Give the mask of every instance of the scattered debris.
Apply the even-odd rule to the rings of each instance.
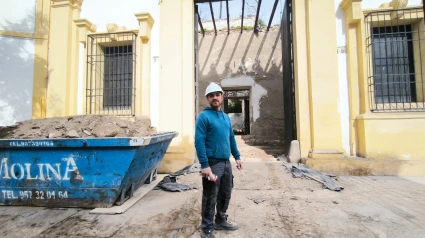
[[[256,204],[258,204],[262,203],[266,201],[267,200],[262,197],[247,197],[248,199],[252,201]]]
[[[283,155],[279,155],[277,158],[278,161],[288,161],[288,159],[285,155],[281,154]]]
[[[314,180],[322,184],[324,188],[326,188],[333,191],[340,191],[344,189],[335,178],[330,177],[330,176],[310,169],[304,165],[302,164],[298,164],[298,166],[288,163],[284,162],[283,165],[291,172],[292,172],[294,178],[299,178],[306,177],[310,179]]]
[[[167,191],[175,192],[176,191],[180,192],[189,190],[196,189],[196,187],[192,187],[188,185],[180,183],[177,182],[177,177],[180,176],[192,173],[199,173],[201,170],[201,166],[198,162],[194,164],[190,165],[176,172],[165,177],[164,178],[155,188],[155,190],[161,189]]]
[[[151,126],[150,118],[143,116],[135,118],[135,122],[125,120],[113,115],[83,115],[79,116],[60,117],[41,119],[34,119],[16,123],[16,125],[4,127],[0,127],[0,139],[30,139],[53,138],[82,138],[105,137],[140,137],[152,135],[156,133],[156,129]]]

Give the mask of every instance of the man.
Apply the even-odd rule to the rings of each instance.
[[[211,107],[206,107],[203,112],[199,115],[196,122],[195,143],[198,158],[201,164],[201,172],[203,176],[202,183],[203,187],[202,208],[201,237],[214,237],[213,234],[214,229],[219,230],[237,230],[238,226],[228,221],[228,217],[226,213],[230,201],[233,182],[232,167],[229,160],[230,152],[236,160],[236,166],[240,171],[243,167],[232,128],[230,118],[220,109],[223,101],[223,91],[221,87],[215,83],[211,83],[207,88],[205,94]],[[207,178],[212,176],[211,173],[217,176],[217,180],[215,182]],[[213,221],[216,207],[217,213],[215,219],[215,224]]]

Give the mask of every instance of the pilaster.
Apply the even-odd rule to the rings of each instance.
[[[82,93],[82,109],[83,115],[86,111],[87,89],[87,84],[85,83],[87,79],[87,54],[88,46],[87,37],[89,33],[95,33],[96,31],[96,25],[95,25],[86,19],[76,19],[74,20],[76,27],[77,25],[78,33],[78,41],[79,43],[84,45],[84,57],[79,56],[80,60],[83,59],[83,72]]]
[[[36,7],[36,11],[35,40],[35,53],[34,70],[32,102],[32,118],[42,118],[46,117],[46,98],[48,74],[48,63],[49,41],[49,32],[50,14],[51,6],[50,8],[51,0],[38,0]]]
[[[135,15],[139,23],[139,28],[137,44],[137,50],[136,54],[138,55],[139,62],[136,67],[136,115],[141,115],[150,116],[150,79],[151,57],[151,42],[150,40],[152,28],[154,23],[154,19],[152,17],[149,13],[136,13]]]
[[[73,20],[79,18],[80,11],[83,0],[52,0],[51,10],[50,25],[49,52],[49,68],[48,66],[49,76],[47,86],[47,100],[46,117],[64,116],[76,114],[77,110],[77,96],[78,74],[78,33],[77,28]]]
[[[336,27],[330,27],[326,28],[326,33],[323,32],[324,26],[334,26],[336,25],[334,1],[328,0],[323,1],[306,1],[307,48],[308,50],[308,70],[310,103],[311,149],[309,158],[342,158],[344,153],[342,148],[341,119],[339,113],[339,83],[337,67],[338,63],[336,50],[337,46]]]
[[[344,0],[340,5],[346,13],[346,33],[348,76],[349,95],[350,113],[350,155],[354,156],[361,155],[362,133],[360,130],[361,126],[358,122],[357,116],[368,112],[368,108],[369,100],[367,96],[367,86],[365,62],[366,62],[364,31],[364,18],[361,4],[362,0]]]
[[[194,36],[195,32],[194,7],[193,0],[172,0],[170,1],[162,1],[160,5],[161,16],[160,23],[161,21],[160,30],[161,34],[160,39],[160,65],[159,126],[159,130],[164,131],[179,131],[179,136],[174,138],[159,168],[160,172],[168,172],[175,171],[193,163],[194,159],[194,145],[195,105],[195,90],[194,69],[195,61]]]

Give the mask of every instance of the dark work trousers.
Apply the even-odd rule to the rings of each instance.
[[[218,176],[216,183],[213,182],[204,177],[202,179],[203,190],[202,207],[202,216],[201,229],[206,230],[210,230],[214,229],[214,225],[213,221],[215,212],[215,208],[217,209],[216,222],[223,222],[226,218],[226,212],[228,208],[231,196],[233,185],[232,165],[229,160],[225,160],[221,161],[210,161],[209,164],[213,174]]]

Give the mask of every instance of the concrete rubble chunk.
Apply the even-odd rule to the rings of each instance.
[[[72,131],[68,131],[66,135],[67,138],[80,138],[80,135],[74,130],[70,130]]]
[[[126,121],[120,120],[121,121],[116,121],[116,124],[121,128],[128,128],[128,125]]]
[[[97,123],[94,121],[90,123],[87,127],[87,129],[93,130],[95,128]]]
[[[91,136],[92,134],[92,133],[86,130],[83,130],[83,132],[87,135]]]
[[[104,124],[96,128],[92,131],[92,134],[98,137],[113,137],[117,135],[120,131],[120,127],[119,126],[115,124],[107,123],[108,124]]]
[[[145,116],[136,116],[135,119],[135,124],[137,125],[141,125],[149,127],[151,127],[151,121],[149,117]]]
[[[63,133],[61,131],[55,130],[57,131],[54,131],[50,133],[49,132],[48,138],[52,139],[55,138],[59,138],[63,137]]]

